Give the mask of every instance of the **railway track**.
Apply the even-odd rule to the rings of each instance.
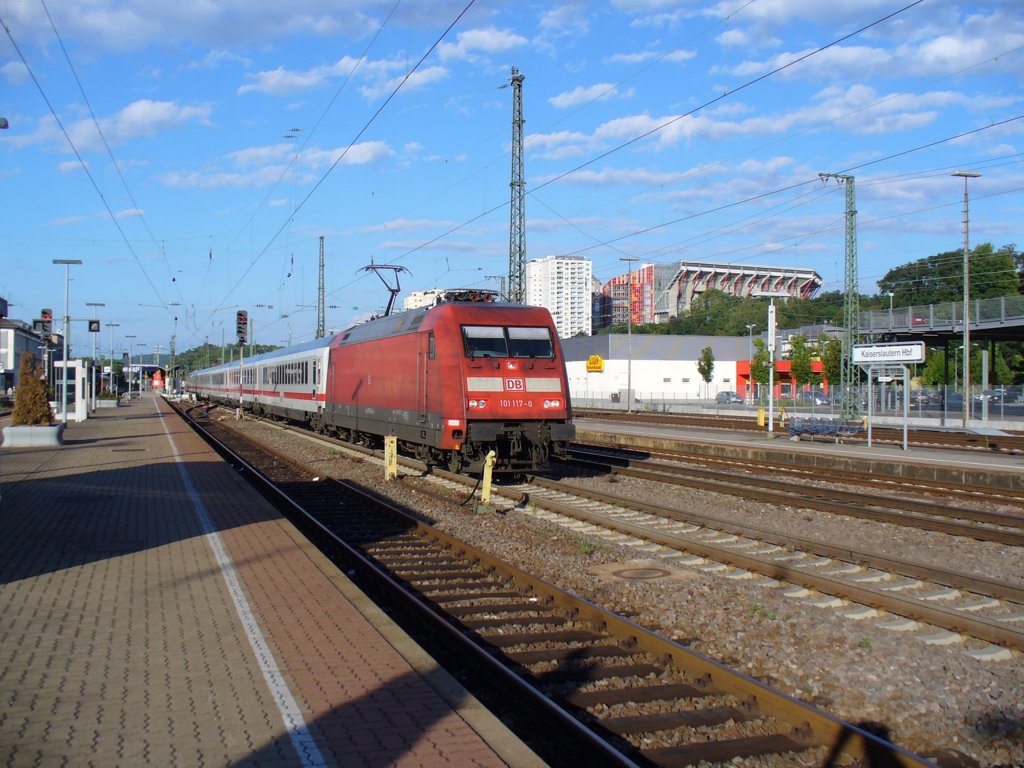
[[[681,766],[699,764],[779,766],[847,764],[851,760],[873,765],[925,766],[935,764],[892,746],[865,729],[844,722],[559,589],[436,530],[367,490],[331,480],[222,426],[205,425],[231,446],[219,448],[248,469],[246,476],[264,476],[266,485],[335,551],[362,568],[361,580],[386,584],[389,592],[415,606],[418,617],[453,655],[474,660],[480,675],[532,710],[531,728],[549,728],[553,737],[571,748],[573,762],[597,765]]]
[[[885,485],[891,496],[875,492],[852,491],[832,486],[823,487],[821,470],[815,474],[790,472],[780,479],[748,471],[738,472],[736,468],[719,469],[632,458],[622,452],[576,446],[572,450],[572,463],[578,467],[594,468],[609,474],[618,474],[706,490],[768,503],[800,507],[962,536],[1014,546],[1024,546],[1024,513],[1018,514],[944,504],[912,497],[923,486],[920,481],[898,483],[895,478],[887,478]],[[983,498],[981,488],[963,491],[958,498],[975,501]],[[826,479],[830,483],[854,479],[830,470]],[[1010,495],[1005,501],[1024,507],[1024,498]],[[777,465],[768,463],[756,468],[766,472]],[[932,486],[933,495],[943,490],[938,486]]]
[[[884,491],[936,497],[969,503],[974,502],[996,503],[1024,508],[1024,490],[1008,487],[993,487],[992,483],[974,484],[965,479],[953,482],[929,477],[906,474],[887,474],[876,468],[871,471],[857,471],[834,465],[827,469],[828,482],[846,483],[862,488],[869,487]],[[640,466],[653,459],[661,459],[667,462],[693,464],[718,468],[745,475],[762,474],[770,476],[802,479],[819,483],[823,477],[822,467],[800,465],[791,460],[758,459],[752,456],[718,456],[681,447],[676,449],[628,449],[605,443],[592,441],[573,446],[575,450],[599,452],[621,465],[630,466],[635,462]]]
[[[956,571],[888,557],[842,545],[774,532],[756,526],[639,501],[534,475],[526,483],[495,487],[492,493],[523,509],[525,499],[528,512],[582,533],[615,532],[633,546],[661,546],[656,556],[691,566],[719,571],[724,578],[743,579],[760,577],[765,588],[783,587],[785,596],[809,600],[816,606],[836,609],[849,619],[876,619],[896,631],[915,631],[925,642],[944,643],[961,642],[964,635],[991,644],[971,649],[967,654],[984,659],[1004,658],[1008,648],[1024,650],[1024,588]],[[985,539],[974,524],[876,510],[869,514],[850,502],[830,502],[824,491],[819,506],[828,511],[959,535]],[[755,500],[792,506],[797,495],[792,486],[764,493],[749,489],[750,479],[706,486],[714,492],[737,492]],[[380,452],[328,438],[311,436],[306,430],[276,423],[276,427],[380,460]],[[473,478],[436,471],[432,478],[464,493],[474,485]],[[598,464],[602,470],[625,472],[658,482],[674,482],[673,475]],[[1001,532],[1015,542],[1024,519],[1011,517],[1014,529]],[[422,472],[423,464],[402,460],[406,465]],[[955,514],[967,515],[971,512],[955,508]],[[706,487],[699,479],[695,487]],[[978,511],[983,519],[990,514]]]
[[[753,579],[764,588],[783,588],[785,596],[812,601],[818,607],[836,609],[849,619],[873,619],[894,630],[917,631],[925,642],[944,643],[963,642],[962,634],[987,643],[967,652],[978,658],[1004,658],[1011,648],[1024,650],[1024,589],[972,575],[882,556],[833,543],[792,536],[707,515],[692,513],[534,477],[530,483],[500,490],[503,495],[527,494],[532,514],[581,533],[597,535],[612,530],[634,546],[658,545],[659,549],[647,552],[655,558],[714,571],[729,579]]]
[[[694,427],[764,433],[766,428],[758,427],[753,417],[746,417],[715,415],[633,412],[575,409],[575,417],[606,421]],[[907,439],[908,445],[923,447],[982,450],[1016,454],[1024,452],[1024,434],[1019,433],[995,435],[921,429],[909,429]],[[903,441],[902,429],[872,426],[872,442],[902,445]],[[847,443],[866,442],[866,434],[842,438]],[[786,433],[780,421],[776,421],[775,427],[777,432]]]

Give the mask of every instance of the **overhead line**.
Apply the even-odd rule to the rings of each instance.
[[[161,301],[159,293],[126,235],[91,172],[71,138],[31,67],[14,38],[5,21],[0,16],[0,24],[36,86],[42,98],[101,201],[123,241],[132,255],[154,293]]]
[[[529,192],[543,188],[585,168],[592,164],[648,137],[724,99],[748,88],[824,51],[829,49],[908,10],[925,0],[915,0],[914,2],[814,50],[802,55],[731,90],[726,91],[720,95],[637,136],[587,161],[532,188]]]
[[[703,109],[752,86],[888,20],[924,2],[924,0],[916,0],[907,5],[856,30],[753,79],[655,127],[583,163],[529,189],[525,194],[532,194],[654,134],[679,121]],[[504,208],[509,203],[502,203],[491,208],[474,217],[395,257],[392,262],[402,259],[460,230],[483,217]],[[765,195],[760,195],[708,212],[713,212],[756,199]],[[650,227],[634,234],[640,234],[666,225],[662,224]],[[565,255],[572,255],[591,249],[585,248]],[[798,184],[775,192],[802,186]],[[612,243],[624,238],[608,241]],[[682,221],[690,217],[685,217],[677,221]]]
[[[356,64],[343,80],[309,132],[304,132],[304,137],[298,149],[293,155],[289,163],[274,183],[249,220],[249,225],[255,220],[256,216],[265,205],[312,138],[342,92],[347,86],[400,5],[402,0],[397,0],[362,52]],[[243,227],[235,237],[236,240],[245,228]],[[235,240],[231,240],[227,246],[229,249]],[[295,211],[289,217],[293,216]]]
[[[233,286],[225,295],[222,301],[226,301],[234,292],[243,280],[268,250],[288,224],[292,217],[301,210],[308,201],[324,182],[350,150],[369,128],[411,77],[440,44],[448,34],[469,10],[474,4],[476,0],[470,0],[445,30],[407,73],[350,142],[346,148],[332,164],[295,208],[241,275]]]

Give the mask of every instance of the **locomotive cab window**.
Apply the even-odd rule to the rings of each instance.
[[[503,326],[463,326],[463,335],[466,353],[470,358],[481,357],[508,357],[508,349]]]
[[[554,357],[554,347],[549,329],[545,327],[508,327],[509,346],[512,357],[523,358],[541,358],[550,359]]]
[[[472,358],[485,357],[544,358],[550,359],[554,357],[554,346],[549,329],[544,327],[462,326],[466,355]]]

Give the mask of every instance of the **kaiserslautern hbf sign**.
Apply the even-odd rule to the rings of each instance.
[[[923,363],[925,358],[925,342],[908,342],[904,343],[878,344],[874,345],[853,345],[853,363],[861,365],[883,364],[890,363]]]

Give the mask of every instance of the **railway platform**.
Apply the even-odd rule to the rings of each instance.
[[[149,394],[120,408],[99,410],[88,421],[68,423],[62,447],[0,448],[0,605],[0,764],[16,766],[87,765],[120,766],[540,766],[541,761],[402,632],[172,412],[162,398]]]

